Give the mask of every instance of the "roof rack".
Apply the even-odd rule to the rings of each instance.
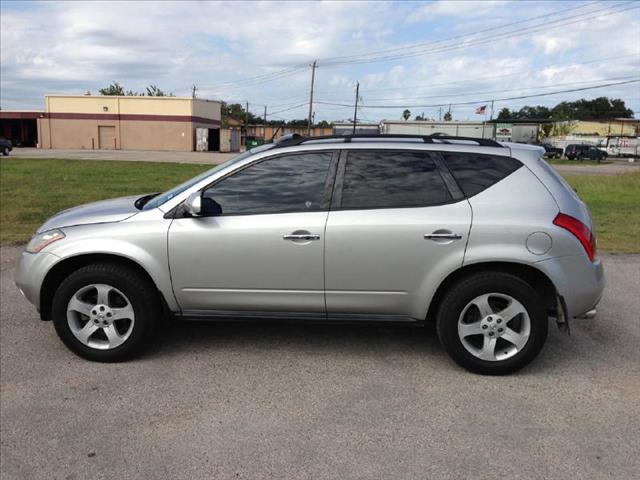
[[[497,147],[504,148],[504,146],[494,140],[470,137],[454,136],[449,136],[438,133],[431,135],[389,134],[364,134],[342,135],[335,135],[312,137],[307,137],[297,134],[290,134],[282,136],[273,143],[276,148],[300,145],[306,142],[321,140],[341,140],[345,143],[350,143],[352,139],[390,139],[394,138],[401,139],[419,139],[428,144],[450,144],[456,141],[475,142],[478,146]]]

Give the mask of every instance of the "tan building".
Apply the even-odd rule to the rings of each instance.
[[[219,149],[219,133],[221,114],[221,102],[187,97],[107,96],[82,96],[48,95],[45,98],[45,111],[38,120],[38,143],[41,148],[66,149],[116,149],[194,151],[196,142],[196,128],[206,128],[210,130],[210,142],[214,150]]]

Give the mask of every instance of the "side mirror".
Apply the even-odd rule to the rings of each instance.
[[[193,217],[200,216],[202,207],[202,192],[198,191],[193,193],[186,199],[185,204],[185,209],[188,214]]]

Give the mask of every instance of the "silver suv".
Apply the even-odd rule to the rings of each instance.
[[[474,372],[499,375],[521,369],[537,355],[545,342],[550,316],[565,330],[569,319],[593,310],[604,288],[603,267],[596,254],[592,220],[587,208],[572,189],[546,164],[540,147],[457,137],[384,135],[313,138],[290,136],[240,155],[165,193],[103,201],[63,211],[45,222],[27,246],[16,268],[16,284],[45,320],[51,319],[59,336],[74,353],[94,361],[119,361],[142,351],[163,316],[178,319],[283,319],[343,321],[435,322],[442,345],[457,363]]]

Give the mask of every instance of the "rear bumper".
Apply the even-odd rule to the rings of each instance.
[[[576,255],[549,259],[536,263],[537,267],[546,274],[553,283],[558,293],[563,299],[565,303],[568,317],[573,318],[580,316],[593,309],[601,299],[605,285],[603,266],[599,257],[592,263],[586,255]]]

